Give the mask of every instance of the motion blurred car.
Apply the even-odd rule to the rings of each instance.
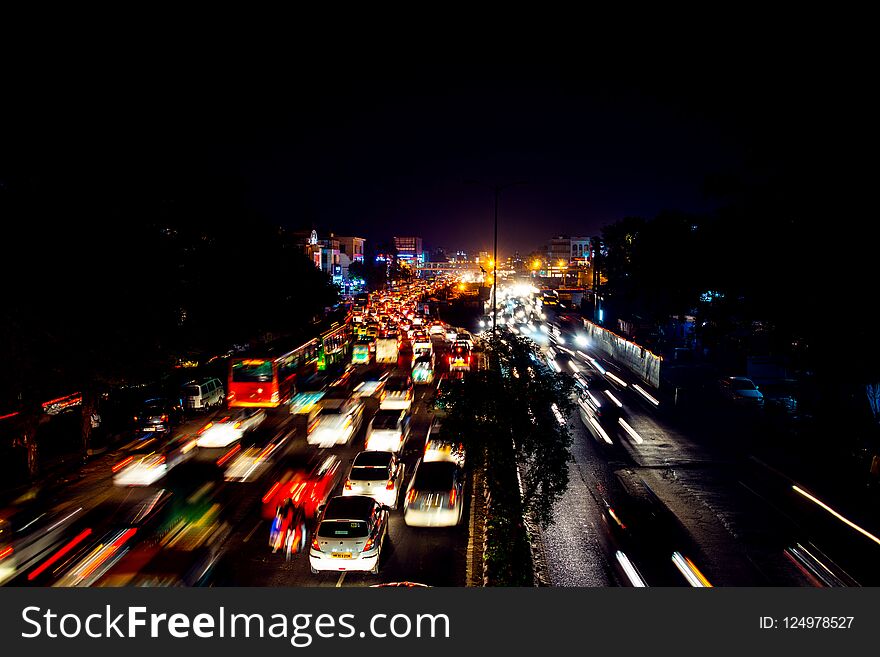
[[[242,408],[224,414],[206,424],[197,434],[197,446],[201,448],[219,448],[226,447],[241,439],[245,433],[258,427],[267,417],[265,409],[259,408]]]
[[[371,497],[365,496],[339,496],[331,499],[323,510],[309,552],[310,572],[315,573],[326,571],[365,571],[378,574],[380,565],[381,553],[387,535],[389,514],[388,508]]]
[[[392,451],[365,451],[358,454],[355,458],[344,485],[343,496],[364,495],[371,497],[393,509],[397,507],[397,499],[403,480],[404,466]]]
[[[589,424],[589,419],[592,418],[607,430],[616,426],[621,418],[621,412],[619,407],[609,398],[603,398],[600,392],[591,389],[581,390],[577,402],[585,424]]]
[[[262,498],[262,519],[273,520],[277,509],[288,499],[303,508],[307,517],[312,518],[317,516],[319,507],[326,503],[341,477],[342,471],[342,463],[338,456],[332,454],[298,460],[290,459],[283,464],[283,472]]]
[[[448,327],[445,335],[446,341],[451,343],[455,341],[457,337],[457,330],[451,327]]]
[[[161,432],[169,432],[181,422],[183,414],[183,407],[179,400],[173,400],[166,398],[152,398],[146,400],[140,410],[134,418],[137,428],[142,431]]]
[[[307,437],[307,444],[328,447],[347,444],[360,428],[363,420],[364,403],[358,399],[348,398],[329,399],[325,397],[322,401],[322,408],[317,420],[315,427]]]
[[[414,384],[432,384],[434,381],[434,370],[433,359],[430,355],[424,354],[417,357],[413,362],[412,377]]]
[[[154,492],[128,495],[123,501],[108,501],[99,505],[69,527],[59,549],[43,554],[41,558],[27,574],[28,583],[66,587],[77,586],[89,586],[104,574],[125,554],[127,550],[156,529],[166,517],[172,496],[169,491],[159,490]],[[103,533],[96,528],[109,526]]]
[[[68,528],[84,515],[81,507],[60,511],[47,511],[44,504],[27,503],[0,509],[0,586],[29,569],[48,554],[55,554],[54,550],[68,535]]]
[[[126,457],[112,468],[114,486],[150,486],[167,474],[169,470],[193,455],[196,445],[196,439],[191,436],[181,436],[171,440],[164,440],[153,433],[148,433],[126,446]]]
[[[399,453],[403,448],[410,434],[411,415],[407,410],[379,409],[369,423],[366,431],[365,450],[385,450]]]
[[[446,461],[455,463],[459,467],[464,467],[465,453],[462,443],[446,436],[442,429],[442,423],[438,420],[434,420],[427,434],[423,458],[424,462]]]
[[[446,327],[442,322],[438,321],[434,321],[429,325],[428,330],[429,335],[433,336],[436,335],[445,338],[447,331]]]
[[[465,372],[471,370],[471,350],[467,342],[461,341],[456,341],[453,345],[447,357],[450,372],[459,371]]]
[[[719,381],[719,388],[723,398],[736,404],[749,405],[760,407],[764,405],[764,396],[752,380],[746,377],[729,377]]]
[[[385,389],[380,404],[380,409],[397,410],[405,409],[407,410],[411,408],[414,396],[414,391],[412,379],[409,375],[395,375],[387,378]]]
[[[420,458],[408,488],[404,506],[404,521],[408,526],[425,527],[446,527],[455,526],[460,522],[463,512],[463,486],[464,478],[460,469],[453,461],[435,461],[427,462]]]
[[[426,330],[418,329],[413,332],[411,339],[414,354],[425,353],[431,354],[432,350],[432,342]]]

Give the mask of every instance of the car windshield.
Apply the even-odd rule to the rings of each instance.
[[[383,466],[353,467],[350,474],[349,479],[357,481],[366,481],[385,480],[388,476],[387,464]]]
[[[400,418],[400,414],[396,413],[382,413],[380,410],[375,416],[373,420],[373,429],[384,430],[393,430],[398,428]]]
[[[442,462],[432,462],[430,463],[423,463],[419,465],[413,486],[416,489],[422,491],[445,491],[452,488],[456,466],[452,463]]]
[[[318,530],[318,536],[325,538],[362,538],[368,536],[368,530],[366,522],[362,521],[352,521],[333,520],[322,522]]]
[[[235,382],[271,382],[273,379],[272,361],[256,361],[246,360],[233,363],[232,368],[232,380]]]

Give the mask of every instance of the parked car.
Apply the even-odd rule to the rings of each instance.
[[[388,451],[365,451],[358,454],[354,459],[343,488],[343,496],[365,495],[373,498],[392,509],[397,507],[397,498],[402,485],[405,467],[398,459],[394,452]]]
[[[183,407],[180,401],[167,398],[152,398],[144,401],[140,410],[134,418],[138,429],[142,431],[161,432],[170,432],[181,423],[183,416]]]
[[[409,485],[404,505],[404,521],[408,526],[427,527],[448,527],[457,525],[461,520],[464,506],[463,493],[464,477],[461,470],[453,461],[427,461],[420,459],[416,466],[415,472]]]
[[[223,385],[218,378],[202,378],[204,379],[190,381],[182,387],[183,399],[185,408],[190,409],[198,409],[219,408],[223,406],[225,402],[225,390]]]
[[[322,511],[309,553],[310,568],[312,573],[324,571],[367,571],[378,575],[383,545],[387,536],[389,513],[388,507],[367,496],[338,496],[331,499]]]
[[[752,380],[746,377],[728,377],[719,381],[719,387],[722,397],[727,400],[738,404],[758,406],[763,406],[764,402],[764,396]]]

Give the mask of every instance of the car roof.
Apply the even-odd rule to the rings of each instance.
[[[373,450],[360,452],[354,459],[353,467],[376,466],[384,466],[391,462],[393,458],[393,454],[389,451],[374,451]]]
[[[328,502],[323,515],[323,520],[358,519],[364,519],[368,517],[376,503],[373,498],[365,496],[349,496],[345,497],[339,496],[333,498]]]

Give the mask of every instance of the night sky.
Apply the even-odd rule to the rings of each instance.
[[[178,63],[145,61],[125,69],[55,62],[51,69],[18,71],[6,87],[13,101],[4,107],[4,138],[0,177],[39,174],[77,181],[107,180],[107,189],[161,188],[167,181],[212,176],[236,181],[249,208],[281,226],[363,235],[374,243],[397,234],[420,234],[428,247],[479,249],[491,247],[492,191],[463,184],[467,178],[491,183],[528,182],[502,194],[499,247],[503,255],[541,247],[552,234],[594,235],[605,224],[629,215],[651,217],[663,210],[710,212],[720,200],[705,193],[706,180],[718,176],[761,176],[789,167],[817,177],[842,166],[834,151],[850,138],[849,105],[864,113],[864,106],[849,101],[853,81],[818,55],[733,52],[710,60],[687,51],[674,61],[638,56],[629,61],[600,60],[571,51],[507,61],[442,58],[349,61],[342,67],[316,59],[258,67],[202,58]]]

